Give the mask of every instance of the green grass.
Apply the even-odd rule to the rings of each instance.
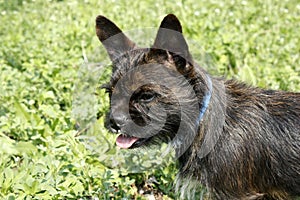
[[[164,16],[169,13],[175,13],[181,21],[186,37],[197,42],[214,61],[213,73],[245,81],[250,84],[265,88],[300,91],[300,25],[300,4],[298,0],[262,1],[239,1],[231,0],[219,1],[215,0],[198,2],[190,0],[174,1],[149,1],[117,0],[113,1],[95,0],[66,1],[61,0],[27,0],[0,0],[0,36],[1,40],[0,53],[0,199],[86,199],[98,197],[100,199],[133,199],[142,199],[146,196],[138,193],[141,186],[146,191],[159,193],[165,198],[176,198],[172,186],[176,171],[176,164],[169,159],[164,160],[154,151],[130,154],[117,150],[114,145],[115,136],[108,134],[103,126],[104,114],[107,109],[108,97],[97,87],[108,78],[109,68],[100,73],[90,73],[88,66],[83,64],[83,57],[87,57],[90,62],[101,62],[106,56],[95,35],[94,24],[95,17],[99,14],[105,15],[125,30],[148,27],[157,27]],[[161,164],[154,168],[156,162]]]

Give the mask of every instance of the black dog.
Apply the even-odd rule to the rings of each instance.
[[[292,199],[300,195],[300,93],[259,89],[233,80],[227,80],[212,78],[194,62],[186,41],[183,36],[180,22],[174,15],[170,14],[163,19],[152,47],[148,48],[138,48],[113,22],[102,16],[98,16],[96,20],[96,28],[97,36],[105,47],[113,63],[113,71],[110,83],[104,86],[111,97],[109,129],[120,134],[117,139],[117,145],[123,148],[134,148],[153,143],[166,142],[170,141],[175,149],[180,165],[179,180],[182,194],[189,194],[191,190],[185,190],[193,186],[192,182],[200,183],[207,187],[211,198],[216,199]]]

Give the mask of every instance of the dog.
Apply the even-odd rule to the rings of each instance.
[[[182,194],[181,198],[192,197],[192,188],[197,187],[200,183],[208,189],[209,198],[221,200],[228,199],[275,199],[279,200],[294,199],[300,196],[300,93],[270,90],[252,87],[238,81],[212,77],[194,61],[182,32],[182,27],[177,17],[170,13],[162,21],[152,46],[148,48],[140,48],[132,41],[112,22],[103,16],[97,16],[96,21],[96,33],[99,39],[104,46],[112,62],[112,75],[109,83],[102,86],[110,96],[110,111],[108,115],[108,128],[113,132],[119,134],[116,140],[118,146],[125,149],[139,148],[163,142],[171,142],[179,162],[179,170],[177,184],[177,188]]]

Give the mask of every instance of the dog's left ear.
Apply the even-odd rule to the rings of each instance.
[[[167,51],[171,54],[176,65],[178,67],[182,69],[183,68],[188,64],[192,65],[193,61],[186,41],[182,33],[182,28],[180,23],[178,19],[175,15],[171,14],[169,14],[162,21],[157,34],[156,37],[153,47],[155,49],[162,49]]]
[[[106,18],[106,17],[99,15],[96,19],[96,33],[98,37],[101,42],[105,47],[112,61],[113,61],[127,51],[131,50],[135,47],[135,43],[130,40],[121,30],[120,28],[116,26],[113,22]]]

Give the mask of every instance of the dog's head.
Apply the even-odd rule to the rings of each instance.
[[[182,146],[186,143],[190,143],[187,139],[192,140],[197,131],[199,122],[203,115],[203,107],[205,107],[209,90],[207,79],[203,70],[196,67],[191,55],[186,41],[182,34],[182,28],[180,23],[176,16],[169,14],[162,21],[157,34],[153,45],[148,48],[140,48],[125,35],[113,22],[102,16],[98,16],[96,20],[96,32],[99,39],[106,49],[111,60],[113,68],[110,83],[103,85],[110,97],[110,111],[107,117],[107,126],[111,131],[119,134],[116,142],[119,147],[124,148],[134,148],[161,141],[173,140],[176,147]]]

